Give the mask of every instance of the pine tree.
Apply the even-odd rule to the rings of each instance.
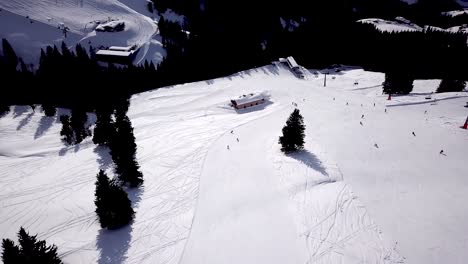
[[[463,80],[443,79],[440,83],[438,88],[437,89],[436,93],[451,92],[460,92],[464,90],[466,86],[466,82]]]
[[[125,191],[113,180],[110,181],[104,171],[100,170],[97,176],[95,196],[96,214],[97,214],[102,228],[115,229],[128,224],[133,219],[134,213],[133,209],[131,207],[131,203]]]
[[[71,126],[70,117],[67,115],[61,115],[60,118],[60,120],[62,124],[62,129],[60,133],[61,137],[62,135],[62,140],[66,142],[68,145],[72,145],[75,141],[74,133],[72,128]]]
[[[114,132],[114,125],[111,117],[112,113],[112,109],[108,107],[101,107],[96,108],[96,124],[94,129],[93,138],[93,143],[99,145],[104,145],[108,146],[112,136]]]
[[[55,116],[56,112],[56,108],[51,104],[44,103],[46,104],[42,104],[41,107],[44,112],[45,116],[51,117]]]
[[[10,106],[4,104],[0,104],[0,116],[1,118],[4,114],[5,115],[10,112]]]
[[[45,241],[41,240],[37,240],[37,236],[30,236],[21,226],[19,233],[18,232],[19,247],[14,244],[14,242],[8,239],[4,239],[2,245],[4,251],[2,257],[4,264],[15,264],[19,263],[24,264],[31,264],[35,263],[44,264],[63,264],[57,254],[57,248],[55,245],[47,246]]]
[[[298,109],[295,109],[290,116],[282,130],[283,134],[284,135],[279,138],[279,142],[282,146],[281,150],[285,153],[293,152],[298,150],[303,149],[304,145],[305,130],[305,126],[303,122],[303,118],[300,113]]]
[[[21,253],[19,247],[15,245],[13,241],[9,239],[3,239],[2,244],[3,251],[2,255],[2,259],[4,264],[22,263],[21,260]]]
[[[385,76],[385,80],[383,84],[383,92],[386,94],[408,94],[412,91],[413,87],[413,80],[408,74],[391,72],[392,73],[386,73]]]
[[[71,114],[70,124],[72,129],[73,129],[75,136],[75,144],[81,143],[85,138],[91,134],[90,130],[89,129],[86,124],[88,119],[86,112],[83,109],[79,108],[73,108]]]
[[[111,155],[115,165],[115,171],[121,181],[127,183],[132,187],[136,187],[143,183],[143,175],[139,170],[139,166],[136,160],[136,152],[137,146],[135,142],[135,138],[133,132],[133,128],[130,121],[127,116],[116,111],[115,131],[110,143]]]
[[[18,58],[14,50],[10,44],[6,39],[2,39],[3,56],[6,64],[7,66],[8,71],[12,72],[16,72],[16,67],[18,63]]]

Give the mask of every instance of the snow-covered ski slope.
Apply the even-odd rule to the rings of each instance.
[[[285,69],[267,65],[224,78],[169,87],[136,95],[132,98],[129,115],[135,128],[138,150],[137,157],[145,178],[144,186],[129,192],[136,214],[132,225],[116,231],[101,231],[94,212],[94,181],[100,167],[112,173],[112,163],[107,151],[93,145],[90,139],[75,147],[64,147],[59,138],[60,122],[55,118],[44,117],[36,108],[35,114],[29,107],[15,106],[0,122],[0,238],[14,238],[20,226],[58,246],[60,254],[66,263],[462,263],[468,258],[468,212],[464,205],[468,195],[467,161],[468,131],[460,129],[468,112],[463,106],[468,100],[468,92],[437,94],[430,100],[425,99],[438,85],[438,80],[416,81],[413,94],[395,97],[390,102],[381,92],[382,74],[350,68],[327,76],[327,87],[323,87],[323,75],[308,73],[306,80],[301,80]],[[304,152],[288,156],[281,153],[277,141],[287,118],[294,108],[300,109],[306,123],[306,144]],[[251,92],[264,92],[270,95],[270,103],[237,112],[228,106],[229,100]]]
[[[37,64],[41,49],[48,45],[60,45],[63,40],[70,46],[80,43],[86,47],[90,46],[97,47],[122,46],[137,45],[142,47],[137,56],[135,63],[143,62],[150,59],[156,63],[160,61],[165,53],[157,33],[157,26],[148,11],[145,12],[146,1],[111,0],[0,0],[0,37],[8,39],[15,48],[19,56],[23,56],[26,62]],[[121,32],[97,32],[93,30],[96,25],[94,21],[105,21],[110,18],[125,21],[125,30]],[[64,26],[70,29],[66,38],[60,28]]]

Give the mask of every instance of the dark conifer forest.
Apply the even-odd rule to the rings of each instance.
[[[457,2],[452,0],[420,0],[417,4],[409,5],[398,0],[371,1],[367,0],[354,0],[316,1],[294,0],[286,3],[261,0],[252,1],[176,0],[153,0],[151,7],[155,13],[162,13],[169,8],[187,18],[182,25],[161,19],[158,24],[167,55],[159,65],[147,62],[140,65],[104,65],[97,62],[93,53],[80,46],[68,47],[64,44],[59,47],[49,47],[36,51],[41,54],[39,65],[26,65],[5,38],[2,42],[2,52],[0,58],[0,72],[3,85],[0,106],[19,104],[43,104],[47,106],[81,107],[87,110],[94,110],[103,104],[112,105],[134,93],[174,84],[203,80],[227,75],[243,70],[264,65],[278,58],[293,55],[300,64],[310,68],[327,67],[334,64],[343,64],[360,66],[368,70],[387,72],[402,72],[414,79],[429,78],[441,78],[459,80],[468,80],[467,66],[468,59],[467,34],[433,30],[429,28],[422,31],[390,33],[378,31],[374,25],[355,22],[360,19],[372,17],[392,19],[400,15],[419,25],[447,27],[468,23],[468,14],[452,17],[444,15],[443,11],[459,9]]]

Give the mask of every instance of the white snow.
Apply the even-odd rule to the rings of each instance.
[[[162,15],[166,20],[177,23],[181,26],[183,26],[185,22],[185,16],[177,14],[177,13],[170,9],[167,9]]]
[[[136,58],[135,63],[141,63],[146,59],[151,60],[156,64],[166,55],[157,36],[157,26],[150,17],[137,12],[123,3],[129,1],[121,0],[46,0],[42,1],[20,0],[0,0],[0,37],[5,37],[13,42],[18,55],[24,57],[26,62],[37,64],[40,53],[40,48],[49,45],[60,44],[63,39],[71,46],[80,43],[87,49],[89,45],[94,47],[125,46],[135,45],[144,47]],[[110,19],[117,19],[125,23],[125,30],[121,32],[98,32],[94,31],[98,24],[106,22]],[[59,27],[65,26],[70,29],[66,40]],[[145,1],[141,1],[141,5],[145,6]],[[130,1],[133,7],[135,1]]]
[[[100,50],[96,52],[96,55],[104,55],[119,56],[126,57],[130,56],[133,52],[128,51],[124,51],[108,50]]]
[[[444,12],[442,14],[444,15],[453,17],[465,14],[468,14],[468,10],[456,10],[452,11]]]
[[[391,21],[378,18],[366,18],[368,19],[364,19],[358,20],[358,22],[372,24],[376,26],[380,31],[387,32],[393,32],[412,31],[421,31],[422,29],[421,27],[415,24],[411,23],[410,24],[401,22],[402,21]]]
[[[424,98],[440,84],[438,80],[416,81],[414,92],[407,96],[395,96],[390,102],[381,92],[382,74],[346,67],[327,81],[327,87],[323,87],[323,74],[308,74],[307,80],[299,80],[285,67],[265,66],[224,78],[163,88],[133,96],[128,114],[134,127],[138,150],[137,157],[146,181],[140,189],[129,191],[136,213],[133,224],[117,231],[101,231],[94,212],[94,181],[100,167],[112,174],[112,163],[107,150],[95,147],[89,139],[75,147],[64,147],[59,138],[60,122],[23,106],[12,107],[12,111],[0,120],[0,238],[14,238],[20,226],[56,245],[65,263],[395,263],[464,263],[468,255],[468,212],[464,206],[468,193],[466,171],[468,131],[460,129],[468,113],[464,106],[468,100],[468,92],[434,94],[431,101]],[[306,149],[294,155],[282,155],[278,142],[282,127],[295,107],[296,103],[306,122]],[[230,98],[261,90],[269,93],[271,102],[236,113],[229,105]],[[438,154],[442,148],[446,155]]]

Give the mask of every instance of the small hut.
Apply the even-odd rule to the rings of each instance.
[[[239,98],[231,100],[232,106],[236,109],[243,109],[257,105],[265,103],[266,100],[264,95],[260,94],[257,94],[251,93],[249,94],[240,96]]]

